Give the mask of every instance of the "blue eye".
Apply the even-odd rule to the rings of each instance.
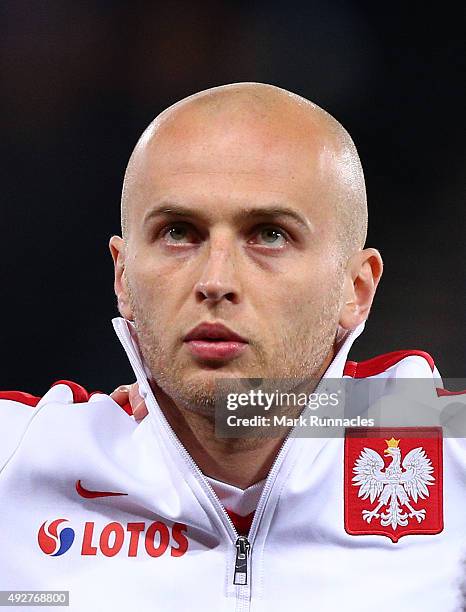
[[[286,237],[283,231],[273,226],[269,226],[267,227],[263,227],[258,233],[262,240],[263,244],[275,247],[282,246],[286,241]]]
[[[171,227],[167,233],[173,240],[178,241],[179,241],[186,237],[187,231],[186,227],[175,226]]]
[[[196,241],[194,236],[192,236],[192,230],[187,223],[177,223],[176,224],[172,224],[166,227],[163,232],[163,237],[167,242],[172,244],[177,243],[191,243]]]

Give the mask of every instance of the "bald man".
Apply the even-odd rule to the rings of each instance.
[[[326,610],[372,610],[385,594],[396,610],[453,610],[458,601],[466,519],[451,507],[444,526],[442,484],[459,508],[465,505],[463,448],[452,443],[444,449],[439,428],[383,428],[376,433],[346,432],[346,439],[293,437],[290,424],[274,436],[265,436],[255,427],[250,436],[222,437],[215,434],[218,383],[243,379],[286,382],[282,390],[291,391],[305,378],[310,391],[325,390],[331,379],[379,380],[377,401],[400,376],[428,378],[433,394],[441,384],[431,357],[421,351],[398,351],[357,364],[346,359],[351,346],[364,327],[383,270],[378,250],[366,248],[367,212],[363,173],[354,143],[343,127],[325,111],[301,97],[271,85],[242,83],[206,90],[174,104],[155,119],[142,135],[128,163],[122,194],[122,235],[110,240],[120,317],[113,322],[138,381],[130,396],[137,418],[122,411],[108,395],[88,393],[77,384],[62,380],[41,399],[16,392],[2,395],[0,418],[6,423],[0,465],[1,525],[9,525],[0,549],[0,589],[68,589],[73,610],[125,610],[130,606],[146,610],[279,610],[283,608]],[[284,410],[291,419],[306,411],[295,403]],[[112,395],[122,405],[128,398],[124,388]],[[428,559],[442,559],[442,572]]]
[[[245,440],[236,441],[240,453],[227,441],[215,438],[209,408],[213,406],[216,379],[230,376],[293,379],[305,375],[312,379],[320,378],[334,357],[336,334],[340,324],[343,333],[356,327],[367,317],[382,270],[381,255],[374,249],[363,249],[366,234],[367,214],[363,174],[355,147],[346,131],[323,110],[298,96],[272,86],[255,84],[240,84],[208,90],[180,102],[161,114],[144,132],[131,157],[123,185],[122,210],[123,238],[112,237],[110,246],[115,263],[115,286],[120,314],[135,323],[140,349],[157,389],[159,406],[201,470],[213,477],[244,488],[266,477],[281,441],[266,439],[245,449]],[[228,337],[204,347],[185,340],[188,332],[199,323],[221,323],[243,339],[231,356],[223,356]]]

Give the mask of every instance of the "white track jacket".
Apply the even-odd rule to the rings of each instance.
[[[399,612],[442,612],[462,610],[462,593],[466,586],[466,440],[442,437],[438,430],[418,433],[402,429],[384,430],[377,440],[349,436],[345,439],[287,437],[267,478],[247,537],[241,537],[210,485],[170,428],[150,389],[143,364],[128,322],[118,317],[113,325],[130,361],[150,414],[139,423],[105,394],[88,395],[78,384],[55,384],[34,406],[25,394],[0,394],[0,465],[0,591],[68,590],[71,611],[158,611],[273,612],[311,610],[316,612],[392,610]],[[374,377],[389,382],[398,377],[432,378],[433,389],[442,385],[430,356],[418,351],[395,352],[358,364],[346,360],[351,344],[363,329],[361,325],[344,342],[324,377]],[[441,391],[440,403],[452,398]],[[389,453],[393,464],[382,464]]]

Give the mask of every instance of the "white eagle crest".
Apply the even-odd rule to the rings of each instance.
[[[426,509],[415,510],[410,503],[410,497],[417,503],[418,497],[425,500],[429,495],[428,486],[432,486],[435,479],[432,475],[434,469],[428,457],[422,447],[418,447],[408,452],[401,463],[401,451],[398,445],[400,441],[393,438],[384,441],[388,444],[383,454],[390,455],[392,461],[386,470],[382,456],[371,448],[364,448],[355,463],[353,471],[356,475],[352,479],[354,485],[360,487],[358,497],[366,500],[369,496],[371,504],[380,496],[377,506],[372,510],[362,510],[362,518],[369,524],[374,517],[379,519],[382,526],[391,526],[395,531],[398,525],[407,526],[409,518],[416,518],[419,523],[426,518]],[[403,511],[401,506],[406,506],[410,514]],[[386,511],[379,513],[382,506],[386,506]]]

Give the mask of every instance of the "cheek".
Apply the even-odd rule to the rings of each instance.
[[[273,308],[276,317],[281,319],[280,324],[289,328],[311,325],[329,313],[330,306],[337,303],[339,298],[339,288],[337,275],[335,270],[329,269],[328,262],[324,265],[313,265],[312,267],[308,264],[304,270],[296,270],[293,274],[289,273],[281,279],[276,282],[273,288],[273,296],[267,307],[270,313]]]
[[[154,306],[166,309],[171,308],[176,301],[176,297],[181,291],[183,284],[179,271],[177,272],[176,262],[164,260],[163,258],[155,258],[149,254],[143,252],[135,256],[129,267],[128,276],[135,301],[145,305],[152,311]]]

